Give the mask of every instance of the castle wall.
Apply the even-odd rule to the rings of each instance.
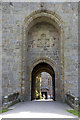
[[[42,8],[40,3],[26,3],[22,2],[22,3],[15,2],[11,3],[7,2],[8,3],[4,2],[3,4],[2,2],[2,56],[3,54],[2,62],[2,71],[3,91],[2,89],[3,95],[3,99],[5,98],[9,98],[9,104],[15,103],[20,98],[21,100],[21,93],[22,89],[21,86],[22,80],[22,70],[22,55],[25,53],[22,53],[22,44],[25,44],[26,47],[26,49],[28,44],[23,43],[23,31],[24,19],[28,16],[34,11],[36,11],[42,9]],[[60,89],[60,93],[64,93],[65,99],[67,93],[75,97],[78,97],[78,9],[78,3],[70,3],[66,2],[68,3],[45,3],[43,4],[43,8],[49,11],[50,11],[54,12],[59,15],[63,22],[63,43],[62,43],[64,47],[63,57],[64,59],[64,68],[62,68],[64,73],[64,78],[62,83],[63,89]],[[26,68],[27,64],[31,64],[31,62],[42,55],[44,58],[44,56],[48,57],[52,60],[56,59],[55,60],[57,67],[61,68],[61,63],[55,57],[54,59],[54,55],[53,50],[52,52],[50,47],[50,52],[48,52],[48,49],[42,54],[40,49],[39,46],[35,47],[31,48],[32,51],[28,52],[26,55],[26,62],[25,67],[27,70],[28,72],[28,68]],[[32,28],[29,33],[32,34],[33,34],[33,38],[37,38],[37,28],[32,26]],[[30,82],[27,75],[24,76],[28,81],[23,89],[27,89],[27,85],[29,87],[28,83]],[[45,32],[49,31],[50,29],[54,29],[54,27],[52,28],[51,26],[49,29],[48,24],[46,26],[48,29],[45,30]],[[60,58],[62,54],[58,54],[58,58]],[[60,47],[56,47],[57,50],[58,48],[60,52]],[[59,45],[59,41],[55,41],[57,42],[57,45]],[[60,75],[60,70],[58,69],[59,70],[58,72]],[[57,90],[58,88],[58,86],[59,82],[57,85]],[[59,75],[58,77],[61,79],[61,78]],[[29,42],[30,42],[31,39],[29,39]],[[29,38],[32,36],[30,34],[30,36]],[[34,32],[33,30],[34,28]],[[14,98],[14,102],[13,100]]]

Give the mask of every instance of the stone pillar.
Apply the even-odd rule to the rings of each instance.
[[[21,97],[20,98],[21,102],[24,101],[24,79],[21,84]]]
[[[34,79],[34,84],[33,88],[34,94],[33,98],[36,99],[36,76]]]

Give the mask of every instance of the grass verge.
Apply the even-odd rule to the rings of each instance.
[[[72,113],[72,114],[77,116],[80,117],[80,111],[74,110],[66,110],[67,112]]]
[[[12,110],[14,109],[6,109],[8,110],[4,109],[6,110],[2,110],[1,109],[0,114],[8,111]]]

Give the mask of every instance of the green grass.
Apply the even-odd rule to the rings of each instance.
[[[79,117],[80,117],[80,111],[74,110],[67,110],[67,112],[71,113]]]
[[[4,109],[6,110],[2,110],[1,109],[0,114],[11,110],[13,109],[6,109],[8,110]]]

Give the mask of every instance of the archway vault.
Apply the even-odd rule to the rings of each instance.
[[[41,72],[47,72],[51,75],[53,75],[54,70],[53,69],[49,64],[45,62],[40,62],[42,63],[39,63],[33,68],[34,72],[33,76],[34,74],[34,76],[40,73]]]
[[[55,70],[53,71],[58,71],[56,62],[53,60],[47,57],[46,57],[40,56],[42,57],[37,58],[34,60],[32,60],[32,62],[29,66],[31,73],[33,69],[37,64],[45,62],[44,63],[50,64],[49,65],[51,66],[53,66],[51,67]]]
[[[55,81],[58,81],[59,78],[58,73],[59,73],[58,71],[58,67],[56,63],[53,59],[51,61],[51,58],[43,56],[40,56],[40,58],[37,58],[33,60],[32,61],[28,66],[26,61],[27,59],[27,49],[28,45],[27,47],[28,37],[28,33],[31,27],[36,24],[40,22],[47,22],[55,26],[59,32],[60,34],[60,56],[61,54],[60,59],[60,76],[61,86],[63,90],[64,88],[64,68],[63,70],[64,66],[64,22],[62,21],[60,16],[54,12],[46,10],[38,10],[36,11],[35,11],[29,15],[29,16],[25,18],[24,23],[23,30],[23,34],[22,49],[22,74],[21,93],[23,97],[23,99],[26,99],[28,98],[29,100],[31,99],[30,95],[31,97],[30,93],[28,96],[27,94],[27,98],[26,97],[27,91],[29,94],[31,90],[30,86],[31,87],[30,83],[31,84],[30,80],[31,82],[31,73],[34,67],[38,64],[42,62],[44,62],[48,64],[54,69],[55,73]],[[62,91],[62,98],[64,98],[64,91]],[[26,87],[26,84],[28,84],[28,87]],[[26,81],[29,80],[28,82]]]

